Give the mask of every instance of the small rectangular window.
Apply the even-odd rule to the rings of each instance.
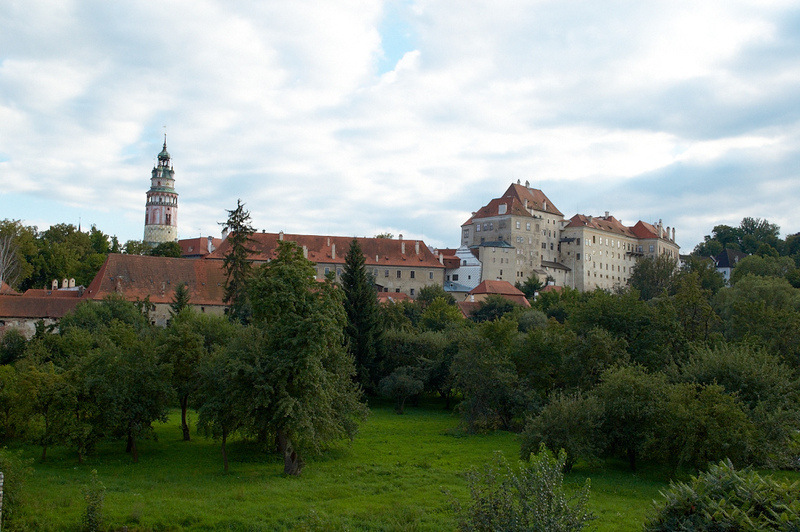
[[[576,259],[579,260],[581,260],[581,254],[579,253],[576,254]]]
[[[389,271],[388,269],[386,270],[385,271],[384,277],[388,278],[389,276]]]
[[[452,277],[453,281],[458,281],[459,277],[459,275],[457,274],[453,274]]]
[[[410,295],[413,296],[415,295],[415,289],[411,288],[410,291]]]
[[[402,272],[401,270],[397,270],[396,274],[396,278],[400,279],[401,277]]]
[[[433,280],[434,276],[434,273],[433,272],[429,272],[429,279],[432,280]]]
[[[416,271],[412,270],[410,272],[410,278],[413,279],[415,278],[415,272]]]

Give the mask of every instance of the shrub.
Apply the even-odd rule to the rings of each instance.
[[[13,520],[16,508],[20,505],[22,498],[22,490],[25,480],[32,472],[31,464],[33,459],[23,459],[20,452],[11,452],[4,448],[0,450],[0,471],[3,475],[2,521],[4,525],[8,522]]]
[[[562,449],[566,451],[565,472],[569,472],[577,459],[592,460],[597,458],[603,449],[599,431],[603,418],[603,409],[595,396],[586,397],[580,394],[565,394],[557,392],[551,396],[550,401],[537,416],[529,420],[521,436],[521,459],[526,460],[543,445],[552,451],[557,452]]]
[[[673,531],[729,531],[796,530],[800,529],[800,484],[796,482],[789,486],[783,485],[769,478],[763,478],[754,471],[747,470],[737,471],[728,459],[716,465],[712,465],[708,471],[692,478],[689,483],[671,483],[670,489],[662,493],[664,500],[655,503],[654,514],[647,518],[644,530],[648,532]]]
[[[92,470],[89,484],[84,491],[84,496],[86,504],[86,509],[83,515],[82,522],[82,530],[86,532],[96,532],[102,529],[102,520],[103,522],[102,511],[105,493],[105,487],[98,477],[96,470]]]
[[[566,454],[562,449],[557,458],[543,446],[538,453],[531,456],[530,464],[521,464],[518,475],[511,469],[501,453],[496,453],[494,461],[479,469],[472,470],[467,476],[471,497],[471,505],[463,509],[457,500],[454,504],[458,515],[459,531],[519,531],[564,532],[581,530],[594,518],[587,508],[590,487],[589,480],[573,494],[569,494],[563,485]]]

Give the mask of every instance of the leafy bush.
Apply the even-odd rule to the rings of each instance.
[[[566,451],[565,472],[569,472],[577,459],[593,460],[597,458],[602,451],[601,437],[599,429],[603,419],[603,409],[595,396],[586,397],[580,394],[570,394],[556,393],[551,396],[550,401],[537,416],[529,420],[521,436],[522,441],[520,457],[525,461],[542,445],[555,452],[562,449]]]
[[[454,503],[461,531],[525,531],[558,532],[577,531],[583,529],[594,517],[587,509],[589,493],[589,480],[574,493],[570,494],[563,485],[566,454],[562,449],[557,458],[543,446],[537,454],[531,456],[530,464],[522,464],[518,474],[511,469],[501,453],[496,453],[494,461],[479,469],[470,470],[467,477],[472,501],[469,507],[463,509],[458,501]]]
[[[2,521],[4,525],[8,522],[13,520],[16,510],[22,499],[22,490],[25,480],[32,472],[31,463],[32,459],[23,459],[20,452],[11,452],[4,448],[0,450],[0,471],[3,475]]]
[[[82,530],[86,532],[96,532],[101,530],[103,521],[102,510],[106,488],[99,479],[96,470],[92,470],[89,484],[84,491],[84,496],[86,503],[86,509],[83,515],[82,522]]]
[[[407,399],[422,392],[424,387],[420,369],[408,366],[404,366],[397,369],[388,376],[380,380],[379,387],[379,392],[381,396],[395,400],[395,409],[398,414],[404,414],[404,406]]]
[[[655,506],[655,513],[648,518],[644,528],[646,532],[689,531],[729,531],[800,530],[800,483],[796,482],[788,486],[776,482],[770,478],[763,478],[754,471],[747,470],[737,471],[728,459],[716,465],[712,465],[708,471],[692,478],[689,483],[672,483],[669,490],[661,493],[665,498]]]

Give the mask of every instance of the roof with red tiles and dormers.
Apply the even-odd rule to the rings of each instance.
[[[624,225],[613,216],[599,217],[588,216],[580,214],[576,214],[571,218],[569,223],[565,227],[565,229],[580,227],[586,227],[633,238],[637,238],[637,236],[631,228]]]
[[[530,209],[536,210],[563,217],[563,212],[562,214],[541,190],[529,187],[519,184],[512,184],[502,196],[504,198],[516,198],[525,208],[525,204]]]
[[[198,238],[184,239],[177,241],[181,247],[181,256],[185,258],[197,258],[205,256],[212,252],[220,246],[222,239],[210,237],[196,237]],[[211,249],[209,252],[209,240],[211,245]]]
[[[261,232],[253,234],[248,246],[252,251],[249,258],[256,262],[266,262],[277,257],[278,242],[282,240],[294,242],[302,248],[307,259],[315,263],[330,264],[344,264],[346,256],[354,237],[286,234]],[[366,266],[396,266],[438,268],[445,267],[421,240],[410,240],[356,237],[364,255]],[[227,238],[216,251],[206,256],[206,260],[222,259],[230,248]]]

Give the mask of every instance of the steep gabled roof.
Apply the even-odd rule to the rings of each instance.
[[[254,233],[249,247],[253,252],[249,257],[255,261],[264,262],[277,258],[277,248],[279,240],[292,241],[304,248],[310,261],[325,264],[344,264],[346,255],[352,242],[352,237],[286,234],[280,233]],[[362,249],[366,266],[398,266],[436,268],[445,268],[421,240],[404,240],[356,237]],[[222,259],[229,249],[229,241],[227,238],[214,253],[207,255],[206,259]]]
[[[644,222],[640,220],[631,228],[634,233],[637,237],[641,239],[654,239],[659,238],[658,233],[658,229],[654,225]]]
[[[84,297],[95,300],[99,300],[113,293],[119,293],[129,300],[143,299],[149,296],[151,303],[171,303],[174,298],[174,293],[179,285],[186,283],[190,297],[190,303],[194,305],[223,305],[225,277],[221,261],[210,261],[199,259],[156,257],[121,254],[110,254],[96,276],[84,293]]]
[[[739,261],[748,256],[747,254],[737,250],[728,249],[726,248],[721,253],[714,257],[714,261],[717,268],[734,268]]]
[[[471,216],[462,226],[471,224],[474,220],[500,216],[505,215],[510,215],[528,217],[532,217],[532,215],[516,197],[504,197],[491,200],[488,204],[482,207]]]
[[[520,184],[512,184],[503,195],[504,199],[508,197],[515,198],[524,206],[527,199],[527,207],[539,211],[545,212],[560,216],[564,216],[541,190],[524,186]]]
[[[579,227],[586,227],[595,229],[633,238],[637,238],[637,236],[630,227],[625,226],[613,216],[601,217],[594,217],[581,214],[576,214],[571,218],[569,223],[565,227],[565,229]]]

